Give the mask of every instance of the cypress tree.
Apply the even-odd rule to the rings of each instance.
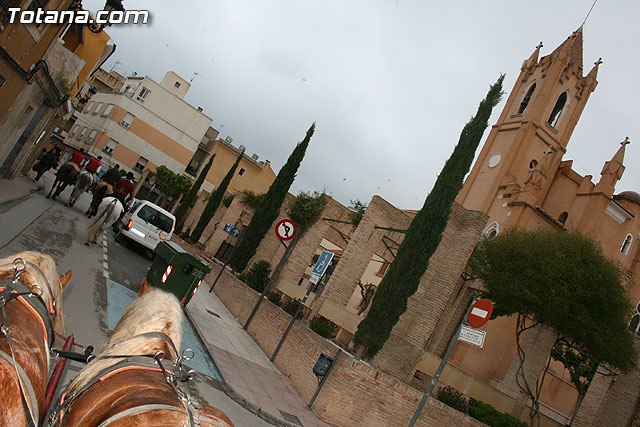
[[[184,224],[185,219],[184,217],[187,211],[192,207],[193,207],[197,199],[197,194],[211,167],[215,154],[212,154],[208,162],[204,167],[188,193],[183,197],[178,207],[174,213],[177,225],[176,228],[176,233],[180,233]]]
[[[244,150],[242,150],[232,167],[229,170],[216,190],[211,194],[200,218],[189,239],[192,242],[197,243],[205,229],[211,220],[215,213],[223,198],[227,188],[235,172],[238,165],[244,154]]]
[[[447,224],[452,205],[462,186],[464,177],[469,170],[477,148],[488,123],[492,110],[502,98],[502,85],[505,75],[501,75],[495,84],[491,86],[486,98],[480,103],[476,115],[466,124],[461,133],[459,141],[450,157],[445,164],[422,208],[412,221],[395,258],[381,282],[372,302],[368,315],[359,325],[353,341],[364,348],[364,358],[372,359],[383,346],[401,315],[407,310],[407,299],[417,291],[420,280],[427,268],[431,257],[437,248]]]
[[[281,206],[288,191],[295,178],[297,172],[315,129],[315,123],[313,123],[307,132],[303,141],[298,143],[267,192],[258,205],[250,223],[244,231],[243,236],[231,256],[229,264],[235,271],[240,272],[244,270],[256,251],[258,246],[277,217]]]

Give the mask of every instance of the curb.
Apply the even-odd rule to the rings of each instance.
[[[203,334],[185,306],[184,311],[203,344],[203,345],[217,369],[222,379],[220,390],[239,405],[263,420],[275,426],[282,427],[299,427],[298,425],[289,423],[264,411],[238,394],[226,381],[220,370],[215,363],[215,359],[209,350]]]
[[[28,193],[26,194],[21,195],[12,197],[6,199],[0,200],[0,207],[2,207],[13,202],[18,200],[23,201],[29,198],[34,193],[38,192],[44,188],[45,187],[40,185],[35,188],[30,189]]]

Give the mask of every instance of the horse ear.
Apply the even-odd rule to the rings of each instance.
[[[60,283],[63,289],[66,287],[70,280],[72,275],[72,270],[69,270],[61,276],[59,278]]]

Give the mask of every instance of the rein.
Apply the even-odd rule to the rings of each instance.
[[[1,324],[0,329],[7,339],[10,351],[10,360],[8,354],[1,352],[0,356],[9,361],[13,366],[18,383],[27,426],[36,427],[36,421],[39,417],[39,408],[31,382],[23,368],[16,361],[10,325],[6,310],[6,304],[13,300],[21,302],[32,312],[41,323],[45,337],[45,342],[50,348],[56,338],[53,329],[53,319],[56,313],[55,302],[51,296],[49,309],[42,297],[42,290],[39,285],[35,285],[29,289],[20,280],[22,272],[27,268],[27,264],[22,258],[18,258],[13,261],[14,277],[7,286],[0,286],[0,302]],[[36,305],[33,300],[40,303]],[[27,393],[30,399],[26,398]],[[31,265],[30,267],[38,268]]]
[[[200,426],[200,419],[197,409],[201,408],[198,402],[193,399],[187,387],[182,385],[193,377],[194,370],[187,371],[183,363],[193,358],[193,351],[186,348],[180,356],[173,342],[169,336],[161,332],[148,332],[118,342],[112,346],[117,346],[124,342],[142,337],[154,337],[163,339],[170,347],[176,359],[171,368],[166,368],[162,362],[166,362],[164,351],[159,351],[154,354],[136,355],[113,355],[99,356],[93,360],[116,359],[124,359],[106,368],[100,372],[76,392],[63,394],[55,410],[51,415],[49,424],[51,427],[63,425],[65,420],[74,401],[94,385],[124,371],[133,369],[157,371],[161,373],[166,381],[174,391],[185,409],[189,418],[189,426]],[[100,424],[100,427],[106,426],[126,416],[158,409],[168,409],[177,410],[178,407],[167,405],[143,405],[138,407],[131,408],[121,413],[115,415]]]

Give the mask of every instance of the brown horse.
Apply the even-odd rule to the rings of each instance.
[[[25,252],[0,260],[0,311],[2,311],[2,333],[0,337],[0,394],[3,408],[0,412],[0,426],[22,426],[37,425],[44,405],[49,369],[49,355],[50,347],[55,339],[55,332],[62,333],[64,328],[64,319],[62,309],[62,292],[71,277],[71,271],[62,276],[58,277],[53,259],[47,255],[35,252]]]
[[[73,184],[81,169],[73,162],[68,161],[63,165],[62,165],[56,174],[56,178],[48,195],[47,194],[47,198],[51,198],[55,199],[68,185]]]
[[[113,186],[109,183],[101,179],[96,185],[93,191],[93,195],[92,200],[88,209],[86,213],[87,217],[91,218],[97,214],[98,207],[103,198],[108,196],[113,193]]]
[[[224,413],[210,406],[201,404],[192,399],[184,383],[191,377],[192,372],[185,372],[181,362],[189,359],[178,353],[184,316],[179,302],[173,295],[154,289],[135,301],[125,312],[99,355],[84,368],[62,396],[59,406],[51,418],[52,425],[71,426],[90,426],[107,425],[114,427],[137,425],[144,426],[188,426],[233,427],[232,422]]]

